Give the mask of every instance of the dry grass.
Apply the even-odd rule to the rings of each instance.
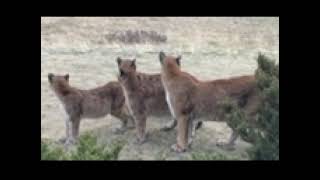
[[[70,73],[70,83],[78,88],[89,89],[104,84],[109,81],[116,80],[117,68],[115,60],[118,55],[124,58],[137,58],[137,66],[139,71],[150,73],[160,72],[160,66],[158,60],[158,54],[161,49],[171,55],[182,54],[182,68],[203,80],[229,77],[236,75],[253,74],[257,66],[256,59],[259,51],[274,59],[279,60],[279,18],[240,18],[222,17],[218,18],[200,17],[189,18],[159,17],[113,17],[81,18],[77,17],[59,18],[41,18],[41,134],[42,138],[58,139],[65,134],[64,120],[66,116],[60,103],[48,86],[47,77],[48,72],[63,74]],[[134,43],[128,44],[115,41],[109,42],[106,36],[119,32],[125,32],[129,30],[136,31],[155,32],[167,36],[166,43]],[[95,120],[84,120],[81,125],[81,132],[103,127],[112,128],[121,124],[114,118],[109,116]],[[157,123],[153,125],[152,118],[148,126],[158,128]],[[224,132],[225,126],[218,126]]]

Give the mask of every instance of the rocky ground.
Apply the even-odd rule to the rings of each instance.
[[[160,66],[158,60],[158,54],[161,49],[171,55],[182,55],[182,68],[202,80],[215,79],[248,74],[252,74],[257,66],[256,59],[258,52],[264,53],[279,62],[279,18],[235,18],[229,17],[209,18],[203,17],[199,18],[147,17],[142,18],[134,17],[91,18],[63,17],[55,18],[41,18],[41,138],[58,139],[64,136],[65,131],[64,122],[66,115],[61,104],[49,87],[46,76],[49,72],[61,74],[70,73],[70,82],[73,86],[84,89],[90,89],[116,79],[117,70],[116,57],[137,58],[137,67],[139,71],[150,73],[160,72]],[[144,160],[159,159],[185,159],[195,152],[220,152],[246,159],[245,149],[251,145],[239,139],[235,151],[224,151],[215,145],[217,141],[227,141],[231,131],[225,123],[211,122],[206,122],[203,128],[198,131],[190,152],[178,155],[169,151],[170,145],[174,143],[176,138],[176,131],[164,132],[158,130],[168,119],[162,119],[148,118],[149,141],[139,147],[131,142],[134,137],[134,130],[129,131],[122,135],[116,135],[112,133],[113,129],[121,124],[115,117],[108,116],[106,117],[92,120],[86,118],[81,124],[81,132],[90,131],[97,133],[102,143],[114,139],[123,139],[128,141],[120,153],[120,159],[140,159]],[[155,32],[161,35],[162,41],[153,41],[146,38],[146,42],[137,44],[119,40],[110,41],[110,35],[120,34],[129,30],[135,32],[136,31]]]

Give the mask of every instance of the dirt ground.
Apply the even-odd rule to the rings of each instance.
[[[259,51],[279,62],[279,18],[271,17],[235,17],[142,17],[67,17],[41,17],[41,138],[57,139],[65,136],[65,122],[66,115],[60,102],[49,87],[47,76],[48,72],[60,74],[70,73],[70,82],[73,86],[84,89],[90,89],[116,79],[117,70],[116,57],[131,58],[136,58],[138,71],[149,73],[160,72],[160,65],[158,59],[158,53],[162,50],[168,54],[177,55],[182,55],[182,68],[202,80],[225,78],[240,75],[253,74],[257,66],[256,59]],[[129,141],[120,154],[120,159],[181,159],[168,151],[170,145],[174,143],[176,132],[162,132],[158,129],[170,119],[161,119],[149,118],[147,126],[150,136],[148,143],[138,147]],[[216,141],[227,141],[231,131],[225,123],[211,122],[206,122],[199,131],[193,145],[193,151],[222,151],[215,146]],[[154,31],[166,35],[167,43],[126,44],[118,42],[108,42],[106,36],[111,33],[128,30],[137,30]],[[124,138],[128,140],[133,139],[134,132],[130,131],[122,135],[115,135],[110,132],[121,123],[114,117],[108,116],[100,119],[84,119],[81,124],[80,132],[91,131],[99,133],[102,139]],[[250,145],[238,139],[237,150],[232,153],[244,154],[244,150]]]

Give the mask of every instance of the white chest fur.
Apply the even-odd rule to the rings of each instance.
[[[166,87],[163,89],[165,89],[166,99],[167,104],[168,104],[171,115],[175,118],[176,118],[172,104],[172,103],[171,99],[170,94]]]
[[[132,116],[133,116],[133,112],[131,106],[130,100],[128,96],[128,94],[125,88],[123,86],[122,88],[124,93],[126,106],[128,107],[129,112],[131,115]]]

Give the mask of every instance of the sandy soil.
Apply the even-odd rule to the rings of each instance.
[[[182,54],[182,68],[203,80],[223,78],[239,75],[252,74],[257,66],[256,59],[258,52],[264,53],[279,62],[279,18],[240,18],[222,17],[216,18],[196,17],[192,18],[154,17],[112,17],[107,18],[99,17],[95,18],[63,17],[55,18],[41,18],[41,138],[57,139],[65,135],[64,119],[66,115],[61,104],[49,87],[46,76],[49,72],[61,74],[70,73],[70,82],[73,86],[84,89],[90,89],[116,79],[117,67],[115,60],[117,56],[132,58],[137,58],[137,67],[139,71],[152,73],[161,71],[158,59],[158,54],[160,50],[173,55]],[[133,151],[131,146],[127,146],[129,150],[121,152],[124,159],[130,159],[134,157],[140,159],[154,159],[156,155],[162,152],[166,152],[166,148],[175,141],[175,131],[166,134],[157,131],[161,124],[168,120],[159,120],[149,119],[148,126],[152,137],[163,137],[149,141],[158,145],[151,148],[145,148],[148,152]],[[109,43],[105,38],[108,33],[126,30],[152,30],[165,34],[167,38],[167,42],[163,44],[154,44],[150,43],[129,45],[121,43]],[[209,142],[219,140],[225,141],[231,132],[224,123],[206,122],[204,127],[196,138],[195,143],[202,147],[212,150],[214,149]],[[119,137],[107,134],[112,129],[120,125],[119,121],[111,116],[98,119],[85,119],[81,125],[81,132],[92,130],[99,132],[104,132],[105,136]],[[121,137],[131,137],[131,131]],[[132,156],[136,153],[145,155],[143,156]],[[131,156],[123,155],[127,151]],[[157,136],[151,134],[159,134]]]

